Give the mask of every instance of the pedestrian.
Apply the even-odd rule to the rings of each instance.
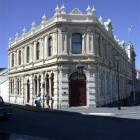
[[[41,108],[41,94],[37,94],[39,95],[36,97],[35,103],[37,108]]]

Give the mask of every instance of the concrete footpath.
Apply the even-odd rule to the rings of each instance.
[[[29,111],[38,112],[43,112],[56,113],[60,113],[71,114],[71,113],[84,115],[88,115],[103,116],[107,116],[123,118],[138,119],[140,119],[140,106],[125,107],[121,107],[121,110],[118,110],[117,107],[103,107],[99,108],[93,107],[73,107],[65,109],[57,110],[55,109],[51,110],[53,109],[41,108],[37,108],[32,106],[26,105],[27,106],[17,105],[13,104],[12,106],[15,108],[21,109]]]

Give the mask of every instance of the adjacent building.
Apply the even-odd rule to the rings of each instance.
[[[135,68],[135,54],[133,44],[130,42],[126,48],[124,41],[117,40],[113,33],[112,21],[110,19],[104,22],[103,19],[96,16],[96,9],[88,7],[85,14],[81,12],[78,8],[74,9],[71,13],[66,13],[64,5],[60,9],[57,5],[53,18],[47,20],[44,14],[41,23],[37,27],[33,21],[30,32],[23,28],[23,34],[21,35],[16,34],[15,39],[9,41],[8,57],[9,57],[8,75],[9,81],[9,101],[13,103],[34,105],[34,100],[38,94],[42,96],[42,105],[45,107],[58,108],[56,109],[80,106],[102,106],[116,102],[119,98],[122,100],[127,99],[130,95],[131,91],[134,90],[133,82],[134,78],[133,71]]]
[[[6,68],[0,68],[0,97],[1,95],[5,102],[8,102],[9,100],[9,87],[8,74],[8,69]]]

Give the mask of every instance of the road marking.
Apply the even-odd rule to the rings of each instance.
[[[11,134],[10,138],[8,139],[11,140],[50,140],[52,139],[43,138],[31,136],[25,135],[15,134]]]
[[[104,116],[117,116],[113,113],[81,113],[84,115],[91,115]]]

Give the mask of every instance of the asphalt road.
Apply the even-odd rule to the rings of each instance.
[[[0,132],[14,133],[19,134],[23,134],[27,135],[40,137],[53,139],[54,140],[140,140],[140,120],[128,119],[120,118],[108,117],[98,116],[86,115],[82,115],[77,113],[73,113],[51,112],[34,112],[17,109],[14,109],[14,114],[11,119],[7,120],[8,121],[0,120]]]

